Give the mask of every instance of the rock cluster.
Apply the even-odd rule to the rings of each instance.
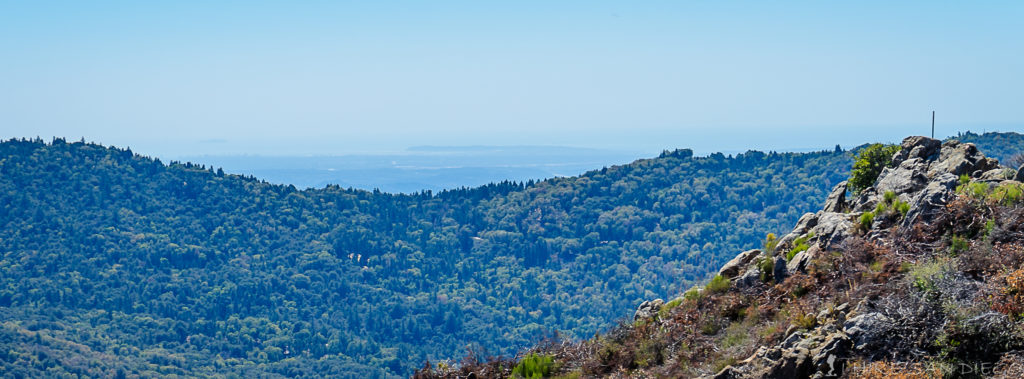
[[[883,170],[872,187],[863,190],[851,200],[847,199],[847,182],[837,184],[829,195],[821,211],[803,215],[792,231],[779,239],[777,253],[771,256],[760,250],[745,251],[726,264],[718,274],[733,280],[734,285],[743,288],[758,286],[767,275],[760,270],[770,268],[776,281],[806,270],[808,263],[819,254],[839,248],[847,238],[858,232],[858,220],[863,213],[873,211],[890,191],[890,196],[910,206],[899,223],[882,224],[877,221],[871,228],[894,226],[908,227],[917,222],[929,222],[954,196],[962,175],[976,181],[999,182],[1012,178],[1018,181],[1024,180],[1024,165],[1018,170],[999,166],[998,161],[983,156],[973,144],[950,141],[945,142],[925,137],[907,137],[892,158],[891,166]],[[750,358],[728,367],[711,377],[718,378],[771,378],[824,377],[842,373],[842,365],[852,352],[879,347],[893,322],[887,316],[859,308],[852,310],[846,303],[832,310],[824,311],[817,315],[815,328],[803,331],[788,331],[783,342],[773,347],[762,347]],[[784,256],[801,237],[810,246],[786,260]],[[766,258],[775,260],[773,265],[762,264]]]
[[[917,215],[928,215],[935,206],[946,204],[940,199],[951,193],[961,175],[979,179],[986,176],[996,176],[1005,177],[1006,169],[1000,167],[997,160],[985,157],[973,144],[950,141],[942,143],[929,137],[907,137],[902,143],[901,148],[892,158],[892,167],[884,168],[873,187],[863,190],[851,205],[851,211],[856,212],[870,211],[882,200],[886,192],[892,192],[902,201],[910,203],[911,209],[918,208]]]
[[[652,318],[657,315],[660,310],[664,304],[664,301],[661,299],[654,299],[656,300],[646,301],[640,304],[633,317],[634,321],[644,320]]]
[[[833,377],[837,376],[843,372],[845,358],[854,347],[857,338],[850,334],[852,330],[839,327],[849,311],[849,306],[844,304],[831,310],[824,310],[815,317],[821,320],[822,325],[811,330],[805,331],[792,330],[787,333],[787,337],[779,344],[773,347],[762,347],[750,357],[736,364],[725,368],[711,377],[716,379],[745,378],[751,377],[764,378]],[[862,333],[858,330],[853,332]]]

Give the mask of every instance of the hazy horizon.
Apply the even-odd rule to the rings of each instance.
[[[153,156],[222,155],[329,155],[390,153],[418,145],[549,145],[632,151],[649,155],[664,149],[691,148],[697,152],[826,148],[847,141],[896,141],[909,134],[928,134],[931,111],[937,111],[936,135],[945,136],[963,130],[1020,130],[1024,120],[1018,109],[1022,101],[1024,54],[1024,3],[1004,1],[957,3],[731,3],[621,2],[487,4],[455,1],[419,3],[289,3],[269,1],[213,4],[187,1],[170,4],[45,1],[0,4],[0,84],[0,138],[58,136],[132,148]]]

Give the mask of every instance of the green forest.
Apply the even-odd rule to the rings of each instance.
[[[555,332],[581,339],[614,326],[644,300],[673,297],[705,279],[739,251],[759,246],[766,233],[787,231],[803,213],[819,209],[831,187],[848,177],[853,155],[839,148],[809,153],[748,152],[695,157],[689,149],[666,151],[656,158],[600,169],[578,176],[523,183],[505,182],[476,187],[405,195],[340,188],[296,189],[189,163],[160,161],[124,149],[64,140],[13,139],[0,144],[0,369],[11,377],[68,376],[113,377],[194,376],[259,377],[295,376],[366,377],[406,376],[424,364],[467,354],[510,355]],[[988,155],[1004,160],[1024,146],[1024,136],[1013,133],[967,134],[957,137],[976,144]]]

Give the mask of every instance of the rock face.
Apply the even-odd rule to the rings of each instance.
[[[726,278],[733,278],[740,274],[742,269],[745,269],[748,264],[755,258],[763,252],[758,249],[753,249],[741,253],[728,262],[720,269],[719,274],[720,275]]]
[[[825,212],[819,214],[816,226],[810,230],[814,235],[821,249],[826,250],[838,244],[852,233],[854,215],[842,213]]]
[[[794,275],[800,272],[806,272],[809,262],[821,252],[820,248],[816,245],[813,245],[806,250],[798,253],[787,263],[787,270],[789,275]]]
[[[734,284],[742,288],[753,286],[759,282],[760,282],[761,273],[759,268],[754,265],[749,265],[741,276],[735,279]]]
[[[834,187],[827,198],[824,206],[822,210],[824,212],[844,212],[846,208],[846,194],[848,187],[848,181],[843,181]]]
[[[656,299],[651,301],[644,301],[638,308],[635,313],[633,317],[634,321],[643,320],[649,319],[657,315],[660,310],[664,304],[664,301],[661,299]]]
[[[901,149],[894,155],[893,160],[899,162],[913,158],[917,158],[927,160],[932,160],[936,158],[942,143],[938,140],[922,136],[912,136],[904,139],[901,144]]]
[[[953,193],[958,183],[958,178],[949,173],[945,173],[931,182],[919,193],[910,200],[910,209],[903,221],[902,226],[907,227],[918,221],[922,221],[926,222],[931,221],[935,214],[953,197]]]
[[[789,272],[787,268],[787,260],[781,256],[775,257],[773,276],[775,283],[781,283],[785,278],[789,276]]]
[[[793,241],[801,236],[806,234],[814,227],[818,225],[818,214],[814,213],[805,213],[798,221],[796,225],[792,231],[780,239],[777,247],[784,250],[787,249],[792,248]]]
[[[986,171],[980,175],[979,180],[986,182],[999,182],[1013,178],[1016,172],[1008,168],[1001,167]]]
[[[941,178],[944,185],[949,181],[943,177],[948,174],[958,179],[962,174],[978,180],[988,172],[999,169],[998,161],[985,157],[973,144],[948,141],[944,143],[925,137],[916,136],[904,139],[899,150],[892,158],[893,167],[884,169],[880,174],[873,188],[866,189],[850,206],[853,211],[870,211],[882,200],[886,192],[893,192],[902,201],[910,201],[930,184]],[[933,187],[930,195],[932,199],[938,199]]]
[[[862,350],[880,344],[892,326],[892,320],[886,316],[879,313],[875,312],[856,316],[846,321],[844,325],[844,330],[853,340],[855,349]]]

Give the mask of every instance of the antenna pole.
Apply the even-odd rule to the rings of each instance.
[[[934,138],[935,122],[935,112],[933,109],[932,116],[932,121],[931,138],[935,139]]]

